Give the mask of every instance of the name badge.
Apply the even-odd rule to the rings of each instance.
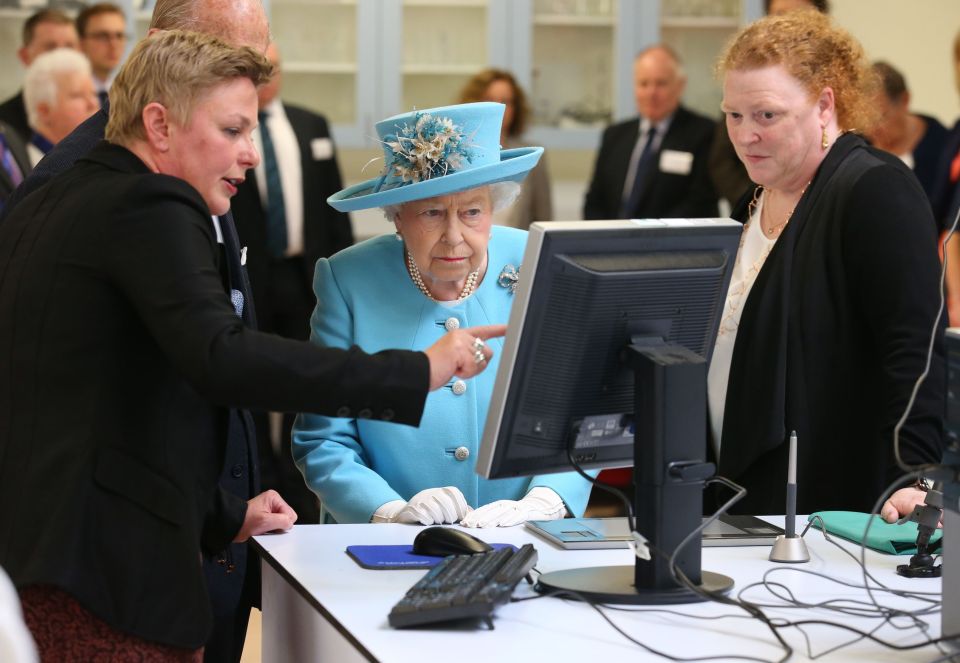
[[[660,171],[667,173],[682,175],[687,175],[691,173],[693,158],[693,153],[673,150],[662,150],[660,154],[659,167]]]
[[[327,138],[316,138],[311,140],[311,149],[313,160],[330,160],[333,156],[333,145],[331,139]]]

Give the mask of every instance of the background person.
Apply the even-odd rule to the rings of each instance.
[[[280,54],[274,42],[267,49],[266,56],[275,66],[274,78],[258,90],[260,123],[254,133],[254,139],[262,159],[256,168],[248,172],[231,204],[240,240],[247,248],[247,265],[260,330],[299,340],[308,340],[314,302],[312,283],[315,263],[320,258],[330,256],[354,243],[350,217],[330,207],[325,200],[343,186],[327,118],[302,108],[284,103],[279,98],[282,81]],[[316,496],[306,486],[290,455],[290,430],[293,424],[293,414],[255,414],[262,484],[280,491],[306,524],[320,522]]]
[[[22,32],[22,44],[16,53],[24,68],[28,68],[36,57],[40,54],[60,48],[78,49],[79,41],[74,24],[70,17],[57,9],[42,9],[33,14],[25,21]],[[23,144],[28,142],[32,132],[29,125],[22,90],[0,104],[0,120],[17,132]]]
[[[57,49],[38,56],[28,68],[24,81],[24,99],[32,132],[27,148],[31,166],[35,166],[52,148],[95,112],[99,105],[94,89],[90,63],[84,55],[73,49]]]
[[[945,139],[934,179],[931,200],[935,218],[943,236],[952,227],[960,209],[960,119],[950,130]],[[954,235],[946,247],[946,285],[950,326],[960,326],[960,235]],[[953,63],[957,91],[960,93],[960,31],[957,32],[953,45]]]
[[[585,219],[717,217],[718,198],[708,175],[707,157],[715,122],[681,106],[686,80],[679,57],[670,47],[660,44],[641,51],[634,61],[634,87],[639,117],[608,127],[603,133],[590,185],[585,197],[583,215]]]
[[[396,227],[396,236],[379,236],[318,262],[314,286],[318,303],[312,319],[312,340],[323,346],[345,348],[356,345],[370,352],[397,345],[416,350],[430,345],[450,328],[507,322],[527,233],[491,224],[492,214],[516,197],[519,181],[536,163],[543,149],[533,147],[501,152],[499,143],[503,104],[476,103],[425,110],[384,120],[376,125],[386,160],[382,177],[347,188],[330,199],[333,206],[345,210],[381,207]],[[504,480],[484,480],[475,473],[475,463],[499,359],[495,354],[491,369],[471,380],[455,379],[429,397],[419,429],[382,426],[366,413],[345,411],[336,417],[300,414],[293,435],[293,455],[307,482],[320,498],[324,517],[339,523],[398,522],[425,524],[460,523],[470,526],[514,525],[529,519],[550,519],[582,513],[591,485],[574,473]],[[498,340],[491,343],[497,351],[503,344]]]
[[[871,147],[847,129],[871,126],[873,76],[859,43],[818,12],[796,12],[762,19],[743,29],[730,44],[717,65],[723,81],[723,103],[729,135],[756,188],[749,204],[745,199],[732,215],[745,223],[708,376],[710,422],[720,473],[747,487],[748,495],[736,507],[747,514],[783,512],[789,434],[798,432],[798,476],[810,478],[798,498],[798,513],[822,510],[868,510],[888,484],[903,473],[893,458],[893,430],[923,369],[931,333],[938,335],[931,368],[900,434],[900,450],[907,463],[938,463],[941,457],[945,383],[942,335],[934,329],[939,305],[936,230],[925,196],[915,177],[897,157]],[[910,513],[925,493],[904,487],[883,507],[886,520]]]
[[[936,171],[947,136],[947,130],[937,119],[926,115],[911,113],[909,109],[910,93],[903,75],[890,64],[878,60],[872,66],[880,81],[881,87],[874,96],[875,105],[880,117],[878,123],[864,133],[874,146],[897,156],[914,172],[928,196],[932,196],[936,175]]]
[[[458,103],[467,103],[485,101],[500,103],[505,106],[500,142],[503,149],[515,149],[523,146],[522,136],[529,123],[531,111],[526,94],[511,73],[503,69],[488,68],[479,72],[468,81],[460,93]],[[553,220],[553,211],[550,178],[548,173],[546,153],[522,183],[520,195],[514,204],[495,214],[494,223],[526,230],[532,222]]]
[[[87,57],[91,63],[98,100],[101,106],[106,105],[110,86],[122,61],[128,38],[125,14],[119,6],[107,1],[90,5],[81,10],[75,21],[81,50]]]
[[[22,141],[18,133],[2,122],[0,122],[0,215],[2,215],[6,201],[31,170],[30,162],[26,147],[26,143]]]
[[[503,326],[452,331],[422,353],[398,351],[370,354],[318,348],[245,329],[224,286],[220,254],[209,215],[226,213],[237,182],[258,160],[251,138],[257,111],[256,86],[268,80],[273,66],[254,49],[236,48],[199,33],[169,31],[142,41],[115,82],[106,141],[72,168],[26,198],[0,229],[0,254],[10,258],[0,280],[0,317],[10,321],[0,332],[0,359],[11,377],[0,385],[0,426],[6,447],[0,468],[0,499],[20,502],[17,510],[0,521],[0,562],[19,588],[27,622],[45,660],[112,658],[197,660],[213,621],[198,559],[200,551],[219,550],[228,540],[291,527],[297,515],[271,490],[251,500],[239,533],[229,528],[230,518],[209,507],[221,469],[226,404],[333,412],[339,407],[368,408],[378,419],[416,425],[428,390],[443,385],[455,374],[470,378],[485,368],[492,352],[480,340],[504,332]]]

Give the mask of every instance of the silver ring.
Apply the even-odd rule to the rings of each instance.
[[[480,352],[484,349],[485,345],[484,341],[478,337],[474,339],[472,346],[475,351]]]
[[[478,349],[474,354],[474,358],[476,363],[482,363],[487,360],[484,354],[483,351]]]

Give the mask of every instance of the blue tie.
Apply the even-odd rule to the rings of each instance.
[[[635,215],[645,189],[646,182],[654,160],[655,154],[653,147],[656,137],[656,127],[651,125],[647,133],[647,138],[638,160],[632,188],[621,212],[621,218],[631,218]]]
[[[260,111],[258,115],[260,124],[263,152],[263,158],[267,192],[266,225],[267,251],[274,257],[283,257],[287,247],[287,231],[285,217],[285,207],[278,163],[272,140],[267,125],[267,113]]]
[[[14,188],[18,186],[23,180],[23,174],[13,156],[12,152],[8,147],[4,135],[0,131],[0,164],[9,176]]]

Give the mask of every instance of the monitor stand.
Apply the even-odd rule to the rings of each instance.
[[[714,465],[705,462],[706,440],[706,361],[681,345],[630,345],[627,350],[628,360],[635,372],[634,503],[637,530],[664,554],[653,552],[650,560],[636,559],[634,566],[589,567],[545,573],[538,580],[537,589],[543,593],[574,592],[590,602],[629,604],[665,604],[704,601],[705,597],[676,582],[670,570],[669,557],[684,538],[702,523],[704,481],[714,475]],[[708,592],[727,593],[733,586],[733,579],[723,575],[701,570],[701,538],[695,538],[677,556],[677,566],[693,584]]]

